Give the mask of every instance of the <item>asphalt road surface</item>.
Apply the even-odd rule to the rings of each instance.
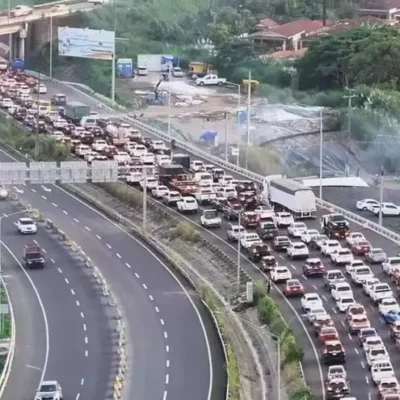
[[[100,296],[79,263],[63,248],[61,244],[46,231],[40,227],[37,234],[29,236],[18,235],[15,224],[20,215],[10,215],[18,210],[8,202],[1,204],[1,213],[11,216],[2,219],[2,233],[3,251],[11,261],[5,265],[10,273],[10,289],[12,300],[19,297],[13,305],[16,318],[17,346],[17,354],[12,370],[10,382],[4,395],[4,399],[32,399],[43,372],[44,379],[59,380],[66,398],[104,398],[108,389],[109,379],[111,375],[111,348],[112,344],[111,327]],[[38,243],[45,254],[47,265],[43,270],[23,270],[21,257],[24,245],[34,241]],[[48,335],[48,359],[47,352],[46,335]],[[26,357],[25,350],[32,360]]]
[[[24,192],[23,196],[33,207],[41,210],[60,228],[76,241],[100,269],[122,307],[132,345],[128,350],[129,358],[128,370],[133,375],[128,381],[128,391],[134,399],[185,399],[190,392],[190,398],[202,400],[213,398],[218,399],[224,397],[225,381],[224,360],[218,336],[197,295],[188,291],[182,282],[170,272],[167,266],[146,248],[116,225],[56,186],[43,187],[39,185],[19,186]],[[0,153],[0,162],[11,161],[5,154]]]

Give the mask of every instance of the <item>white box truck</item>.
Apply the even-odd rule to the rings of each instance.
[[[316,218],[316,202],[315,195],[311,188],[305,186],[291,179],[273,179],[264,188],[263,198],[268,196],[270,204],[275,208],[275,211],[283,210],[288,211],[292,214],[295,219],[310,218]]]
[[[169,63],[167,61],[172,62],[174,58],[172,55],[154,54],[139,54],[137,57],[137,68],[146,68],[148,72],[158,72],[167,71]]]

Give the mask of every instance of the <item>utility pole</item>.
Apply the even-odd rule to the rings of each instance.
[[[228,114],[229,113],[225,112],[225,162],[228,162],[228,129]]]
[[[379,225],[382,226],[383,222],[383,215],[382,211],[384,192],[384,169],[382,166],[381,171],[380,190],[380,198],[379,219]]]
[[[172,62],[169,62],[168,71],[168,130],[167,130],[169,138],[171,135],[171,82]]]
[[[350,170],[349,165],[349,157],[351,142],[351,118],[352,102],[352,98],[358,97],[355,93],[354,95],[355,89],[347,88],[346,89],[348,93],[345,97],[344,95],[343,98],[348,99],[348,150],[346,153],[346,162],[345,171],[346,175],[349,175]]]
[[[40,93],[41,75],[39,71],[38,75],[38,79],[37,86],[38,84],[37,91],[36,110],[36,128],[35,147],[35,160],[38,161],[39,153],[39,114],[40,106],[39,108],[40,98]]]
[[[143,180],[143,213],[142,230],[144,234],[146,234],[147,222],[147,169],[145,165],[143,168],[142,178]]]
[[[248,84],[248,92],[247,113],[247,122],[246,139],[245,160],[245,169],[248,169],[248,152],[250,136],[250,124],[251,104],[251,71],[249,71]]]
[[[323,168],[323,109],[321,106],[320,113],[320,163],[319,170],[320,168],[319,175],[320,180],[319,185],[319,197],[321,201],[322,199],[322,188]]]
[[[50,16],[49,39],[49,46],[50,44],[49,51],[49,77],[52,78],[53,60],[53,18],[54,17]]]
[[[12,52],[13,54],[12,47],[12,33],[9,33],[9,62],[11,67],[12,57],[13,57]],[[10,24],[11,12],[11,0],[8,0],[8,25]]]
[[[240,84],[237,85],[238,89],[238,96],[237,113],[237,147],[238,151],[237,160],[237,166],[239,166],[240,148],[240,116],[239,111],[240,113],[241,99],[241,88]]]
[[[241,260],[241,242],[240,244],[241,238],[241,213],[239,210],[238,221],[238,226],[239,226],[237,252],[237,294],[239,297],[240,293],[240,280]]]
[[[114,45],[112,57],[112,67],[111,94],[112,106],[115,107],[115,87],[116,81],[115,83],[116,65],[116,34],[117,26],[116,5],[116,0],[114,0],[113,6],[114,10]]]

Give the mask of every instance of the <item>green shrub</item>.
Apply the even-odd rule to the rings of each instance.
[[[200,235],[197,229],[193,227],[194,226],[190,223],[182,221],[177,225],[176,230],[176,234],[184,240],[189,242],[194,243],[198,242],[200,239]]]

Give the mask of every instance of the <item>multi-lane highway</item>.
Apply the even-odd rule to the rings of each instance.
[[[5,257],[4,274],[10,293],[16,318],[16,354],[9,381],[3,399],[28,399],[33,397],[41,378],[58,380],[63,388],[65,398],[104,398],[110,386],[113,340],[109,317],[98,291],[84,271],[83,266],[70,255],[55,238],[41,227],[36,235],[26,236],[17,233],[15,223],[22,214],[12,215],[18,210],[7,202],[0,205],[0,214],[10,216],[2,218],[2,252]],[[43,270],[28,270],[23,268],[22,262],[23,246],[34,241],[39,244],[45,254],[47,265]]]
[[[183,282],[173,274],[164,262],[125,231],[56,186],[49,186],[51,191],[44,191],[42,186],[20,186],[24,192],[23,196],[32,206],[44,211],[47,217],[74,239],[101,270],[121,305],[126,321],[130,346],[129,372],[133,375],[127,385],[130,396],[139,399],[184,399],[189,392],[192,399],[223,398],[226,381],[223,355],[221,351],[219,339],[206,312],[200,302],[197,295],[190,293]],[[13,161],[2,152],[0,161]]]

